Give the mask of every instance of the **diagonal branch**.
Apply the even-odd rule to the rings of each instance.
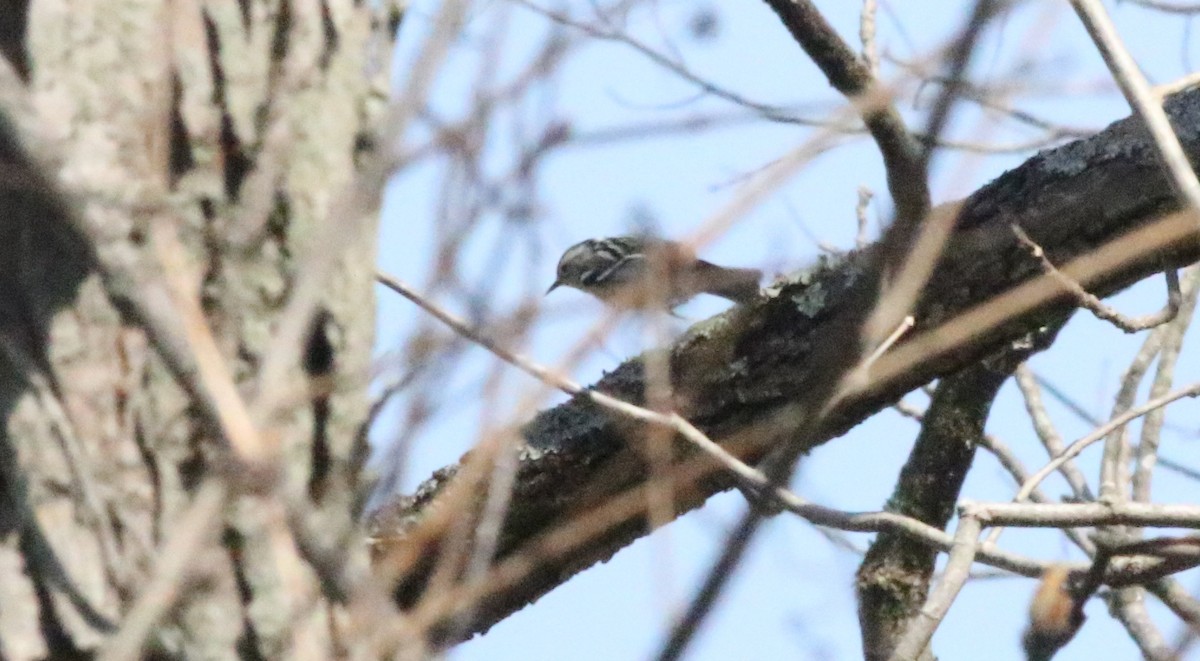
[[[1167,268],[1192,263],[1200,254],[1191,216],[1162,214],[1179,205],[1142,131],[1133,130],[1136,120],[1124,120],[1092,138],[1043,153],[975,193],[962,204],[959,223],[915,308],[917,327],[874,365],[868,390],[834,411],[805,447],[820,445],[932,379],[959,371],[1032,331],[1070,315],[1078,301],[1040,271],[1010,231],[1015,220],[1068,275],[1102,297]],[[483,629],[646,533],[642,495],[619,514],[603,509],[644,484],[645,467],[627,444],[638,428],[580,395],[537,416],[522,430],[525,441],[511,506],[498,547],[497,564],[508,563],[504,580],[494,580],[470,630]],[[678,412],[744,462],[754,464],[777,443],[791,439],[802,419],[791,405],[814,386],[813,351],[846,337],[832,320],[852,302],[846,295],[863,275],[867,257],[860,254],[841,262],[828,261],[777,286],[772,296],[699,324],[670,347],[672,386],[683,404]],[[453,479],[455,468],[439,471],[411,496],[395,499],[372,518],[377,562],[389,562],[395,549],[406,555],[396,596],[402,607],[416,602],[426,585],[429,560],[437,555],[442,532],[422,525],[428,514],[439,510],[439,494]],[[684,444],[678,461],[688,472],[677,491],[676,512],[698,508],[708,496],[731,486],[730,479]],[[590,389],[637,404],[644,389],[642,362],[635,358],[614,369]],[[1177,125],[1200,126],[1200,92],[1186,92],[1167,104]],[[1200,154],[1200,132],[1184,132],[1184,145],[1192,155]],[[578,523],[569,544],[564,531]]]
[[[940,582],[931,594],[889,658],[893,661],[916,661],[928,646],[930,639],[968,578],[979,546],[978,536],[981,530],[980,520],[972,516],[964,515],[960,519],[954,538],[954,544]]]
[[[875,78],[868,63],[860,59],[809,0],[767,0],[791,35],[820,69],[837,91],[860,104],[860,113],[883,158],[887,173],[889,189],[896,205],[898,216],[916,222],[923,218],[929,210],[931,203],[921,146],[907,129],[903,119]]]
[[[994,359],[983,361],[961,372],[940,381],[922,421],[921,430],[889,500],[887,509],[916,519],[940,529],[945,527],[953,514],[960,490],[974,459],[976,447],[982,443],[983,430],[996,395],[1014,367],[1034,350],[1049,346],[1055,333],[1047,332],[1035,342],[1022,342],[1014,349]],[[865,659],[887,659],[903,633],[917,616],[931,583],[938,550],[907,535],[885,532],[875,538],[856,576],[860,623]]]
[[[905,148],[914,140],[894,115],[896,110],[879,99],[866,99],[881,105],[860,110],[883,155],[888,182],[897,209],[893,221],[874,250],[867,251],[863,277],[845,293],[846,304],[828,324],[839,330],[812,347],[810,387],[792,405],[791,416],[798,419],[789,442],[780,445],[764,463],[764,472],[775,484],[785,484],[798,457],[826,424],[826,417],[867,387],[869,369],[876,361],[875,352],[886,343],[887,335],[903,324],[941,258],[960,215],[960,208],[953,203],[931,210],[927,174],[933,150],[928,146],[914,154]],[[863,62],[858,61],[810,2],[768,0],[797,40],[844,94],[861,84],[868,93],[878,87]],[[752,508],[728,537],[725,548],[685,615],[672,631],[660,659],[669,661],[680,656],[726,583],[762,521],[762,512]],[[968,20],[949,53],[949,78],[957,83],[964,74],[985,25],[1003,3],[992,0],[977,0]],[[955,85],[947,85],[930,112],[926,134],[934,140],[948,122],[955,98]],[[847,343],[833,338],[857,337],[857,342]]]
[[[1072,0],[1072,4],[1132,108],[1142,119],[1153,138],[1153,143],[1164,167],[1170,175],[1172,183],[1185,204],[1193,209],[1200,210],[1200,182],[1190,164],[1184,148],[1176,134],[1158,96],[1154,93],[1137,64],[1122,42],[1103,4],[1098,0]]]
[[[1178,312],[1182,301],[1179,279],[1177,271],[1169,269],[1164,272],[1168,290],[1168,300],[1164,308],[1158,312],[1135,318],[1128,317],[1102,302],[1079,284],[1063,274],[1046,258],[1043,250],[1018,227],[1014,225],[1013,232],[1039,262],[1044,270],[1052,275],[1070,289],[1080,302],[1080,306],[1089,310],[1099,319],[1110,322],[1125,333],[1135,333],[1162,325],[1174,319]]]

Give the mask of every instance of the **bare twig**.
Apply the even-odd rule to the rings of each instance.
[[[1148,401],[1141,406],[1131,409],[1068,446],[1064,452],[1049,462],[1022,485],[1014,499],[1017,502],[1027,499],[1032,490],[1043,480],[1058,469],[1063,463],[1077,455],[1090,445],[1102,439],[1108,434],[1134,419],[1181,398],[1200,396],[1200,381],[1184,388],[1176,390],[1161,397]],[[997,527],[989,536],[988,543],[995,543],[1002,529]]]
[[[1099,492],[1102,499],[1110,501],[1127,497],[1126,491],[1121,488],[1128,474],[1126,461],[1129,451],[1129,431],[1127,427],[1120,427],[1107,436],[1101,461],[1100,482]],[[1133,407],[1141,382],[1154,359],[1158,356],[1163,344],[1165,327],[1158,327],[1146,338],[1124,373],[1110,417],[1115,417],[1124,413]]]
[[[857,230],[855,238],[855,244],[856,248],[861,249],[865,247],[869,244],[869,227],[868,210],[874,194],[871,189],[864,185],[860,185],[858,189],[858,201],[856,205],[856,210]]]
[[[1072,0],[1072,4],[1133,110],[1143,119],[1153,139],[1160,157],[1181,200],[1190,208],[1200,211],[1200,184],[1162,106],[1161,101],[1153,92],[1137,64],[1123,44],[1103,4],[1098,0]]]
[[[1134,419],[1182,398],[1200,396],[1200,382],[1165,394],[1157,398],[1149,400],[1142,405],[1134,408],[1115,418],[1099,428],[1068,446],[1065,451],[1040,470],[1024,485],[1019,493],[1019,498],[1024,498],[1026,488],[1037,484],[1066,460],[1079,454],[1084,448],[1102,438],[1107,434]]]
[[[860,18],[859,36],[863,46],[862,58],[866,65],[871,76],[877,78],[879,74],[879,61],[878,46],[876,40],[876,17],[878,6],[877,0],[864,0]]]
[[[1125,0],[1132,4],[1162,12],[1178,14],[1191,14],[1200,13],[1200,4],[1194,3],[1166,2],[1161,0]]]
[[[1188,74],[1168,83],[1156,86],[1154,89],[1154,93],[1161,98],[1189,89],[1200,83],[1200,72]]]
[[[1046,256],[1040,245],[1036,244],[1019,226],[1012,224],[1012,231],[1040,262],[1044,270],[1060,281],[1078,300],[1081,307],[1089,310],[1098,318],[1109,322],[1127,333],[1134,333],[1159,326],[1174,319],[1178,312],[1182,299],[1177,271],[1170,269],[1164,271],[1168,292],[1168,299],[1164,308],[1158,312],[1135,318],[1126,317],[1085,290],[1082,285],[1061,273]]]
[[[890,657],[891,661],[916,661],[927,647],[931,638],[968,578],[979,547],[980,521],[969,514],[964,514],[960,519],[954,537],[954,542],[941,580],[931,594]]]
[[[890,348],[906,333],[915,325],[915,317],[911,314],[904,317],[888,337],[885,338],[866,359],[863,363],[861,369],[865,371],[869,371],[871,365]]]
[[[1118,503],[1076,503],[1040,504],[1015,502],[1003,503],[982,503],[964,500],[960,505],[960,511],[976,517],[987,526],[1057,527],[1092,527],[1108,525],[1125,525],[1190,528],[1200,528],[1200,506],[1180,504],[1175,505],[1126,501]]]
[[[215,533],[215,524],[226,501],[228,493],[224,480],[212,479],[202,484],[192,502],[177,520],[171,535],[161,549],[153,576],[149,582],[140,589],[138,598],[128,610],[117,633],[109,639],[98,657],[100,661],[121,661],[140,657],[144,640],[163,615],[179,598],[177,587],[193,567],[196,549],[202,547]]]
[[[1200,290],[1200,270],[1193,267],[1186,272],[1184,287],[1185,293],[1179,316],[1162,330],[1163,339],[1155,377],[1148,395],[1151,399],[1161,396],[1170,390],[1173,383],[1175,367],[1179,357],[1184,337],[1190,325]],[[1141,437],[1136,450],[1136,466],[1132,479],[1132,498],[1137,501],[1150,502],[1151,480],[1154,468],[1157,463],[1159,442],[1165,419],[1165,410],[1159,409],[1148,414],[1143,424]]]
[[[989,451],[1012,477],[1018,486],[1026,481],[1029,477],[1028,471],[1007,445],[993,435],[984,434],[980,443],[982,447]],[[1083,534],[1077,530],[1068,528],[1063,530],[1064,534],[1078,547],[1089,556],[1095,553],[1095,545]],[[1030,494],[1030,501],[1036,503],[1049,503],[1054,502],[1039,487],[1032,490]]]
[[[1055,457],[1061,455],[1064,449],[1063,441],[1049,417],[1041,400],[1040,391],[1031,371],[1026,364],[1022,364],[1015,372],[1016,382],[1020,390],[1035,431],[1050,456]],[[1072,489],[1076,498],[1083,500],[1095,500],[1094,496],[1091,492],[1083,475],[1074,462],[1065,462],[1060,470]]]
[[[629,35],[626,31],[614,29],[604,29],[595,25],[576,20],[566,13],[552,10],[528,0],[513,0],[521,6],[554,21],[582,31],[590,37],[627,45],[640,53],[656,65],[691,83],[703,92],[712,95],[753,111],[763,118],[782,123],[811,125],[817,122],[797,116],[786,108],[760,103],[702,77],[689,69],[681,63],[653,49]]]
[[[462,336],[480,345],[498,357],[545,383],[569,394],[585,397],[600,405],[635,419],[673,430],[700,449],[714,457],[729,469],[742,484],[756,491],[768,487],[768,481],[761,473],[735,457],[675,412],[661,413],[616,398],[598,391],[584,388],[568,378],[512,351],[472,329],[464,322],[418,293],[400,280],[383,273],[377,273],[378,281],[414,303]]]
[[[831,85],[849,99],[871,99],[878,95],[878,84],[866,63],[860,60],[809,0],[767,0],[794,38],[827,77]],[[906,128],[903,120],[894,105],[879,103],[864,109],[863,118],[883,157],[887,172],[889,187],[899,216],[917,222],[924,217],[930,206],[930,198],[920,146]]]
[[[1184,286],[1183,302],[1175,319],[1155,331],[1161,338],[1157,370],[1148,397],[1152,399],[1161,396],[1170,390],[1174,379],[1174,372],[1182,344],[1195,308],[1197,288],[1197,270],[1193,268],[1187,271]],[[1173,656],[1164,637],[1146,612],[1145,589],[1139,585],[1115,590],[1110,599],[1117,617],[1125,626],[1147,659],[1169,659]],[[1157,462],[1159,441],[1165,418],[1165,409],[1156,409],[1148,414],[1142,426],[1141,438],[1136,448],[1135,468],[1131,480],[1131,496],[1135,501],[1149,502],[1153,470]],[[1130,537],[1141,536],[1140,526],[1129,530]],[[1125,433],[1120,435],[1123,441],[1129,435]],[[1123,444],[1123,452],[1129,447]]]

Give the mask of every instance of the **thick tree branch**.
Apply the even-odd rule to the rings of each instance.
[[[835,410],[811,445],[826,442],[931,379],[957,372],[1035,329],[1059,322],[1073,311],[1077,299],[1059,288],[1012,313],[981,305],[1040,274],[1040,269],[1011,233],[1016,222],[1058,264],[1100,296],[1108,295],[1167,266],[1182,266],[1200,257],[1200,244],[1182,217],[1158,222],[1179,205],[1146,133],[1138,121],[1124,120],[1096,136],[1039,155],[975,193],[962,204],[958,226],[917,305],[917,327],[874,367],[870,390]],[[841,263],[826,262],[776,287],[771,296],[697,325],[671,348],[672,369],[682,417],[750,463],[762,458],[774,442],[791,437],[800,419],[779,413],[811,387],[813,347],[825,345],[839,329],[829,323],[848,303],[846,295],[870,260],[871,247]],[[581,397],[541,413],[522,430],[526,442],[497,558],[521,558],[538,568],[508,582],[496,582],[470,630],[481,630],[647,532],[642,515],[600,517],[605,503],[643,483],[647,469],[626,444],[641,428]],[[438,495],[456,473],[453,467],[438,472],[412,496],[395,499],[373,518],[373,536],[377,561],[393,567],[401,577],[396,595],[402,607],[419,599],[451,514],[439,507]],[[676,508],[681,513],[697,506],[732,482],[713,468],[697,469],[695,452],[680,444],[680,461],[692,461],[691,482],[678,484]],[[1185,147],[1193,157],[1200,153],[1200,92],[1186,92],[1166,104]],[[642,360],[634,358],[607,375],[592,388],[627,401],[643,401]],[[590,533],[550,555],[535,540],[589,510],[597,513]],[[978,327],[941,325],[969,310]],[[1072,271],[1072,262],[1107,245],[1100,255]],[[1139,237],[1113,247],[1111,242],[1138,230]],[[543,549],[533,557],[518,554],[525,547]],[[1085,268],[1099,269],[1084,279],[1075,272]],[[1009,304],[1017,294],[1009,292],[1002,303]]]
[[[959,208],[954,204],[932,211],[927,176],[932,149],[911,150],[913,139],[863,63],[859,61],[808,0],[774,0],[770,2],[792,34],[841,92],[851,95],[851,89],[872,93],[868,100],[850,96],[861,104],[860,112],[883,155],[888,184],[896,206],[895,216],[882,238],[862,263],[863,276],[843,294],[844,306],[826,323],[832,331],[812,346],[808,388],[793,402],[790,416],[797,419],[788,442],[780,445],[764,462],[763,473],[777,485],[788,481],[797,459],[826,425],[828,415],[859,395],[878,356],[904,319],[911,325],[911,310],[941,257],[958,218]],[[671,633],[660,659],[667,661],[680,657],[719,595],[762,521],[762,511],[754,509],[746,513],[727,539],[725,547],[685,615]],[[990,0],[977,0],[975,8],[948,56],[949,78],[957,83],[965,71],[983,28],[999,3]],[[929,115],[926,133],[934,141],[948,121],[954,100],[954,84],[943,88]]]
[[[888,504],[887,510],[916,518],[938,528],[944,528],[953,514],[962,484],[971,465],[996,394],[1018,363],[1030,354],[1034,343],[1022,342],[1014,350],[992,360],[983,361],[957,374],[940,381],[923,419],[921,430]],[[857,574],[859,616],[865,658],[885,660],[919,611],[928,594],[938,550],[907,535],[885,532],[876,537]],[[1049,345],[1053,332],[1036,343],[1039,348]]]
[[[791,35],[826,76],[831,86],[848,98],[860,102],[863,119],[883,158],[888,176],[889,188],[897,208],[897,216],[917,223],[927,214],[930,207],[930,198],[921,146],[907,129],[901,116],[875,78],[868,63],[858,57],[809,0],[766,0]]]

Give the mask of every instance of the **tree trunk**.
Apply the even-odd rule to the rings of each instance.
[[[0,185],[0,240],[5,273],[0,278],[0,403],[7,420],[0,448],[0,658],[68,658],[94,650],[121,627],[157,569],[161,548],[208,478],[235,464],[227,439],[189,394],[178,366],[167,365],[157,348],[163,340],[135,323],[134,294],[173,302],[181,327],[192,331],[178,292],[197,298],[225,365],[247,400],[261,397],[259,372],[271,352],[308,352],[288,367],[271,418],[255,420],[278,445],[284,491],[303,484],[317,522],[345,527],[356,515],[367,371],[373,332],[374,221],[329,217],[330,208],[351,183],[361,158],[370,148],[398,14],[355,0],[210,2],[33,0],[24,41],[14,44],[5,25],[3,181]],[[291,647],[320,659],[336,656],[335,631],[312,569],[276,562],[262,495],[230,498],[218,527],[219,549],[186,559],[188,578],[146,643],[154,656],[283,658]],[[303,347],[277,347],[284,311],[297,295],[298,277],[330,232],[328,222],[343,225],[332,261],[314,294],[320,314]]]

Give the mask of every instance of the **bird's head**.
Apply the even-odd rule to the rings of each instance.
[[[614,264],[614,256],[604,249],[602,242],[594,239],[588,239],[572,246],[565,251],[558,262],[555,281],[546,292],[547,294],[561,286],[565,286],[585,290],[594,283],[597,277]]]

